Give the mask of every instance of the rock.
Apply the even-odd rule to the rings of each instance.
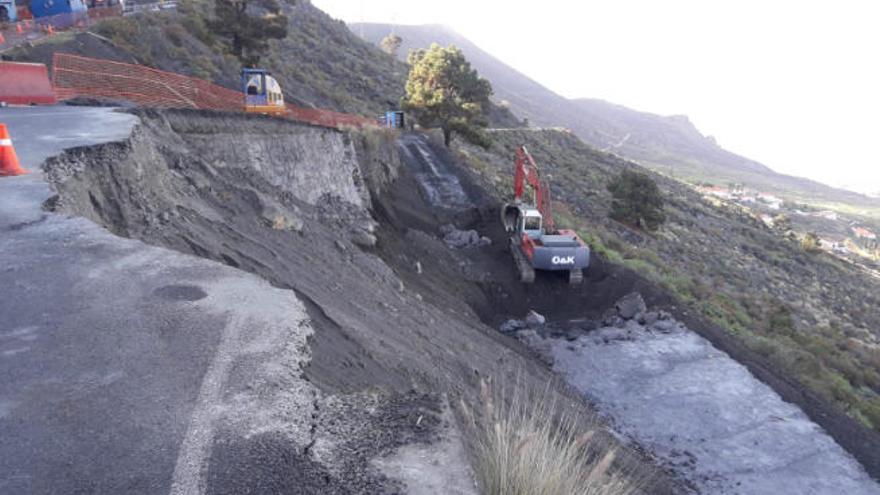
[[[348,251],[345,245],[338,239],[334,241],[336,248],[342,252]]]
[[[625,319],[631,319],[641,312],[645,312],[647,309],[646,305],[641,295],[637,292],[633,292],[623,297],[615,303],[615,308],[619,316]]]
[[[377,241],[376,236],[367,232],[363,230],[358,230],[353,232],[351,236],[351,242],[357,245],[364,247],[372,247],[376,245]]]
[[[451,248],[459,249],[473,247],[479,247],[491,244],[491,240],[485,237],[481,237],[476,230],[459,230],[450,225],[443,225],[440,229],[445,244]]]
[[[594,342],[607,344],[611,342],[619,341],[632,340],[632,338],[627,330],[620,328],[603,328],[593,334],[593,338]]]
[[[673,320],[669,319],[667,320],[662,320],[656,321],[653,325],[649,326],[650,330],[656,331],[662,333],[671,333],[675,331],[679,328],[679,323]]]
[[[527,326],[525,322],[521,320],[513,319],[509,319],[500,326],[499,330],[503,333],[512,333],[516,331],[524,328]]]
[[[536,328],[544,325],[547,319],[542,315],[531,309],[525,318],[525,323],[531,328]]]
[[[654,311],[648,311],[650,312],[642,313],[642,317],[638,322],[642,324],[648,326],[652,325],[659,320],[659,316],[658,312]]]
[[[672,318],[671,314],[666,311],[662,310],[658,312],[658,319],[661,320],[667,320]]]
[[[542,340],[536,331],[531,329],[522,329],[524,330],[519,330],[516,334],[517,339],[528,345],[533,345],[538,341]]]
[[[603,314],[601,322],[605,326],[613,326],[617,318],[619,318],[617,314],[617,310],[614,308],[608,308]]]
[[[297,213],[294,209],[284,207],[269,200],[264,199],[262,206],[261,216],[266,223],[272,228],[276,230],[287,230],[301,233],[304,225],[302,220],[295,214]]]

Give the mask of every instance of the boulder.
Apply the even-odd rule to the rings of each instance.
[[[646,305],[641,295],[637,292],[633,292],[623,297],[615,303],[615,308],[620,317],[628,320],[634,318],[637,314],[645,312],[647,309]]]
[[[377,241],[376,236],[364,230],[359,229],[352,233],[351,238],[351,242],[362,247],[372,247],[376,245]]]
[[[547,319],[542,315],[531,309],[525,318],[525,323],[531,328],[536,328],[544,325]]]
[[[637,319],[639,323],[643,325],[648,326],[652,325],[659,320],[659,314],[655,311],[650,311],[641,313]]]
[[[503,333],[512,333],[523,328],[527,326],[525,322],[521,320],[513,319],[509,319],[500,326],[499,330]]]
[[[448,224],[441,227],[440,231],[443,236],[444,243],[451,248],[459,249],[473,247],[481,247],[491,244],[491,240],[486,237],[481,237],[476,230],[460,230]]]

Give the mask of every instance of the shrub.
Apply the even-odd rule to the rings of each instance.
[[[594,429],[588,429],[588,422],[582,417],[564,412],[558,403],[549,397],[549,392],[522,391],[519,386],[511,397],[505,397],[482,380],[481,387],[482,414],[478,415],[463,405],[464,412],[476,436],[476,474],[482,493],[489,495],[530,495],[534,494],[611,495],[635,493],[638,489],[637,484],[615,468],[616,452],[599,442]]]
[[[811,252],[818,252],[820,249],[820,240],[817,234],[813,232],[806,233],[801,241],[802,248],[806,251]]]
[[[643,227],[649,230],[656,230],[666,219],[663,210],[664,200],[655,181],[646,174],[630,170],[624,170],[606,186],[613,197],[609,216],[613,219],[632,226]]]

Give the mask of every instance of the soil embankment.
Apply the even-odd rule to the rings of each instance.
[[[460,399],[478,410],[481,377],[521,377],[524,386],[544,387],[553,377],[528,349],[483,324],[496,302],[493,292],[506,284],[507,256],[487,250],[450,251],[435,233],[449,219],[490,224],[491,202],[465,182],[461,185],[473,204],[438,215],[421,198],[413,176],[400,166],[393,136],[379,131],[347,133],[261,117],[186,111],[143,112],[132,136],[124,142],[70,150],[44,166],[59,196],[48,203],[52,209],[86,216],[117,234],[207,258],[259,275],[277,287],[293,290],[308,312],[313,333],[308,342],[310,360],[301,364],[303,374],[315,388],[312,429],[307,438],[291,437],[287,426],[304,412],[285,401],[286,381],[244,364],[229,371],[230,399],[234,404],[217,420],[207,472],[212,493],[255,485],[270,490],[304,479],[308,487],[327,492],[372,492],[394,484],[371,468],[373,459],[393,454],[399,446],[435,443],[453,425],[442,412],[448,399]],[[623,451],[619,461],[654,481],[648,485],[650,493],[675,492],[674,484],[636,455]],[[551,394],[570,407],[585,408],[582,401],[565,389],[553,387]],[[285,358],[283,348],[273,361],[280,378],[301,365]],[[518,292],[497,313],[531,301]],[[265,460],[269,470],[251,469]],[[498,289],[497,301],[507,300]]]

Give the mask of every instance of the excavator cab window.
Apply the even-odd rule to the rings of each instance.
[[[531,231],[537,231],[541,230],[541,216],[525,216],[524,219],[524,230]]]

